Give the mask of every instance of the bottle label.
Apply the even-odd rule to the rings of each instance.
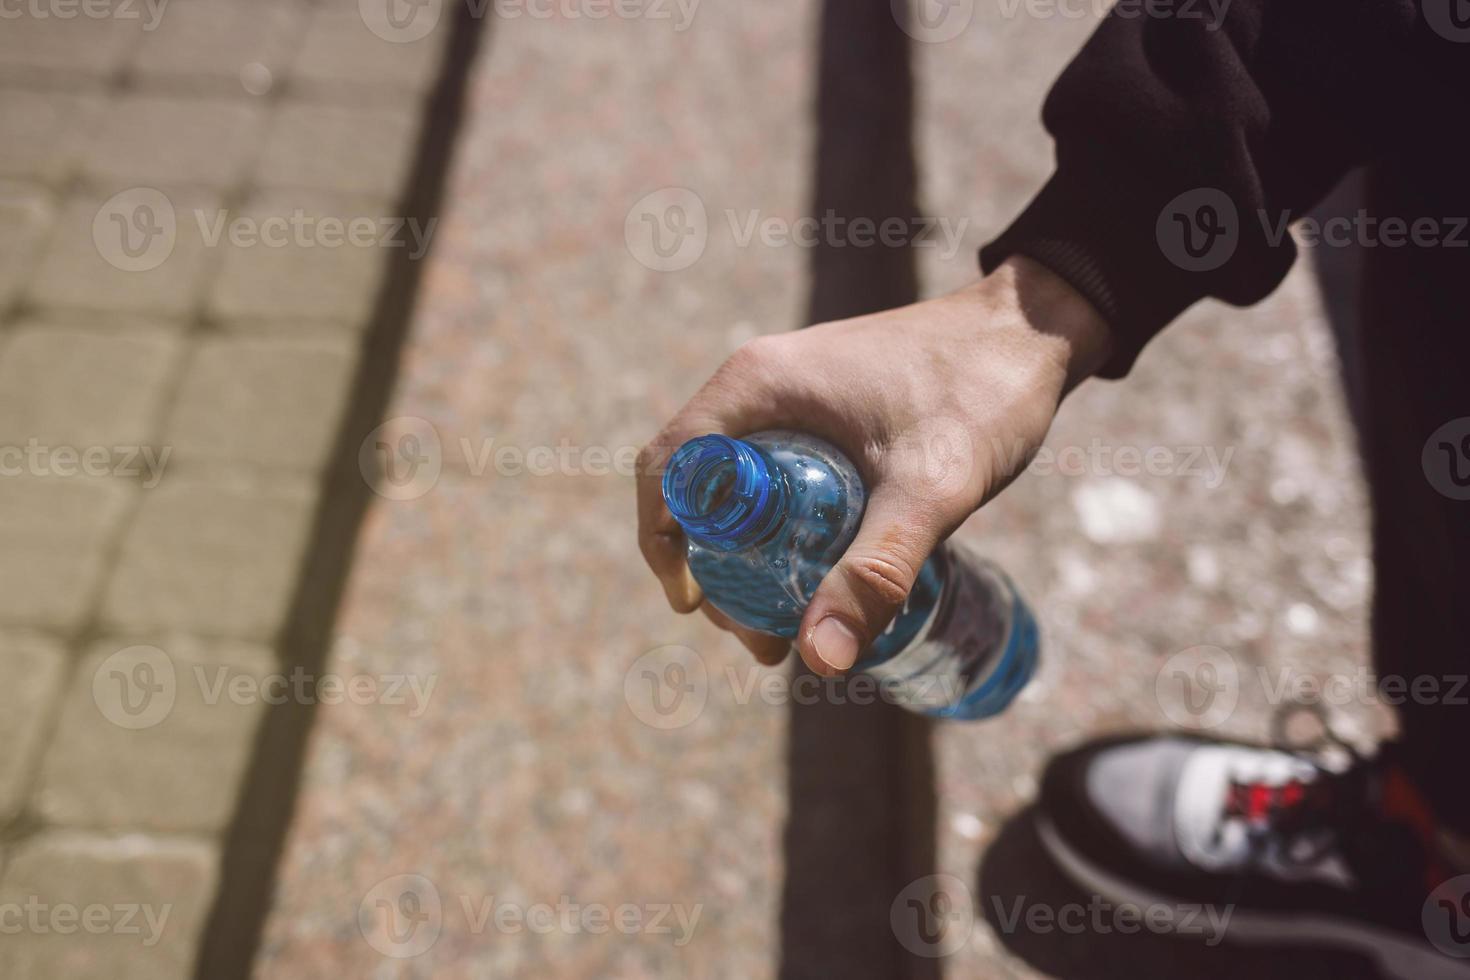
[[[863,668],[881,682],[884,692],[896,703],[927,713],[939,713],[954,705],[989,677],[1004,652],[1012,621],[1013,592],[1009,584],[990,564],[951,542],[935,553],[944,560],[944,588],[922,629],[901,651],[885,661]]]

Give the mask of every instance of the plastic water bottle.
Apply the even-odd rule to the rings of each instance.
[[[742,626],[794,639],[804,611],[819,584],[854,539],[863,514],[867,493],[853,464],[831,444],[803,432],[767,431],[738,440],[714,433],[687,441],[673,456],[663,478],[664,501],[687,535],[689,567],[710,602]],[[1034,618],[1007,575],[957,542],[947,542],[924,564],[912,592],[888,629],[872,643],[855,667],[877,678],[886,696],[912,710],[940,717],[976,719],[1004,710],[1034,673],[1038,655],[1038,634]]]

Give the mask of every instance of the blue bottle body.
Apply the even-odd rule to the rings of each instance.
[[[858,533],[867,495],[854,466],[832,445],[803,433],[772,431],[737,440],[715,435],[693,439],[676,453],[664,477],[664,499],[687,533],[689,567],[711,603],[743,626],[793,639],[812,594]],[[942,717],[979,718],[1003,711],[1034,672],[1038,648],[1035,621],[1005,574],[961,546],[946,543],[925,564],[906,603],[887,630],[872,643],[857,667],[878,678],[886,694],[911,709]]]

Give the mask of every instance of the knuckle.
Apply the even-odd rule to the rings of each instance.
[[[760,335],[744,342],[732,353],[723,366],[727,372],[743,375],[758,375],[772,367],[778,361],[781,344],[780,335]]]
[[[642,447],[637,454],[635,462],[636,471],[640,474],[652,474],[658,472],[662,469],[665,455],[664,450],[653,442]]]
[[[900,606],[906,599],[916,578],[916,570],[902,558],[871,555],[861,555],[849,558],[846,563],[849,580],[859,594],[859,599],[875,602],[885,608]]]

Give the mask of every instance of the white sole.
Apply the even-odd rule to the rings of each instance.
[[[1307,945],[1359,952],[1373,958],[1384,972],[1399,980],[1470,980],[1470,959],[1459,959],[1443,955],[1425,941],[1419,943],[1401,934],[1362,922],[1348,922],[1313,914],[1272,915],[1235,909],[1230,916],[1224,939],[1244,943]],[[1038,833],[1048,853],[1078,886],[1116,903],[1160,907],[1180,906],[1182,900],[1149,891],[1092,863],[1069,845],[1047,817],[1037,814]]]

